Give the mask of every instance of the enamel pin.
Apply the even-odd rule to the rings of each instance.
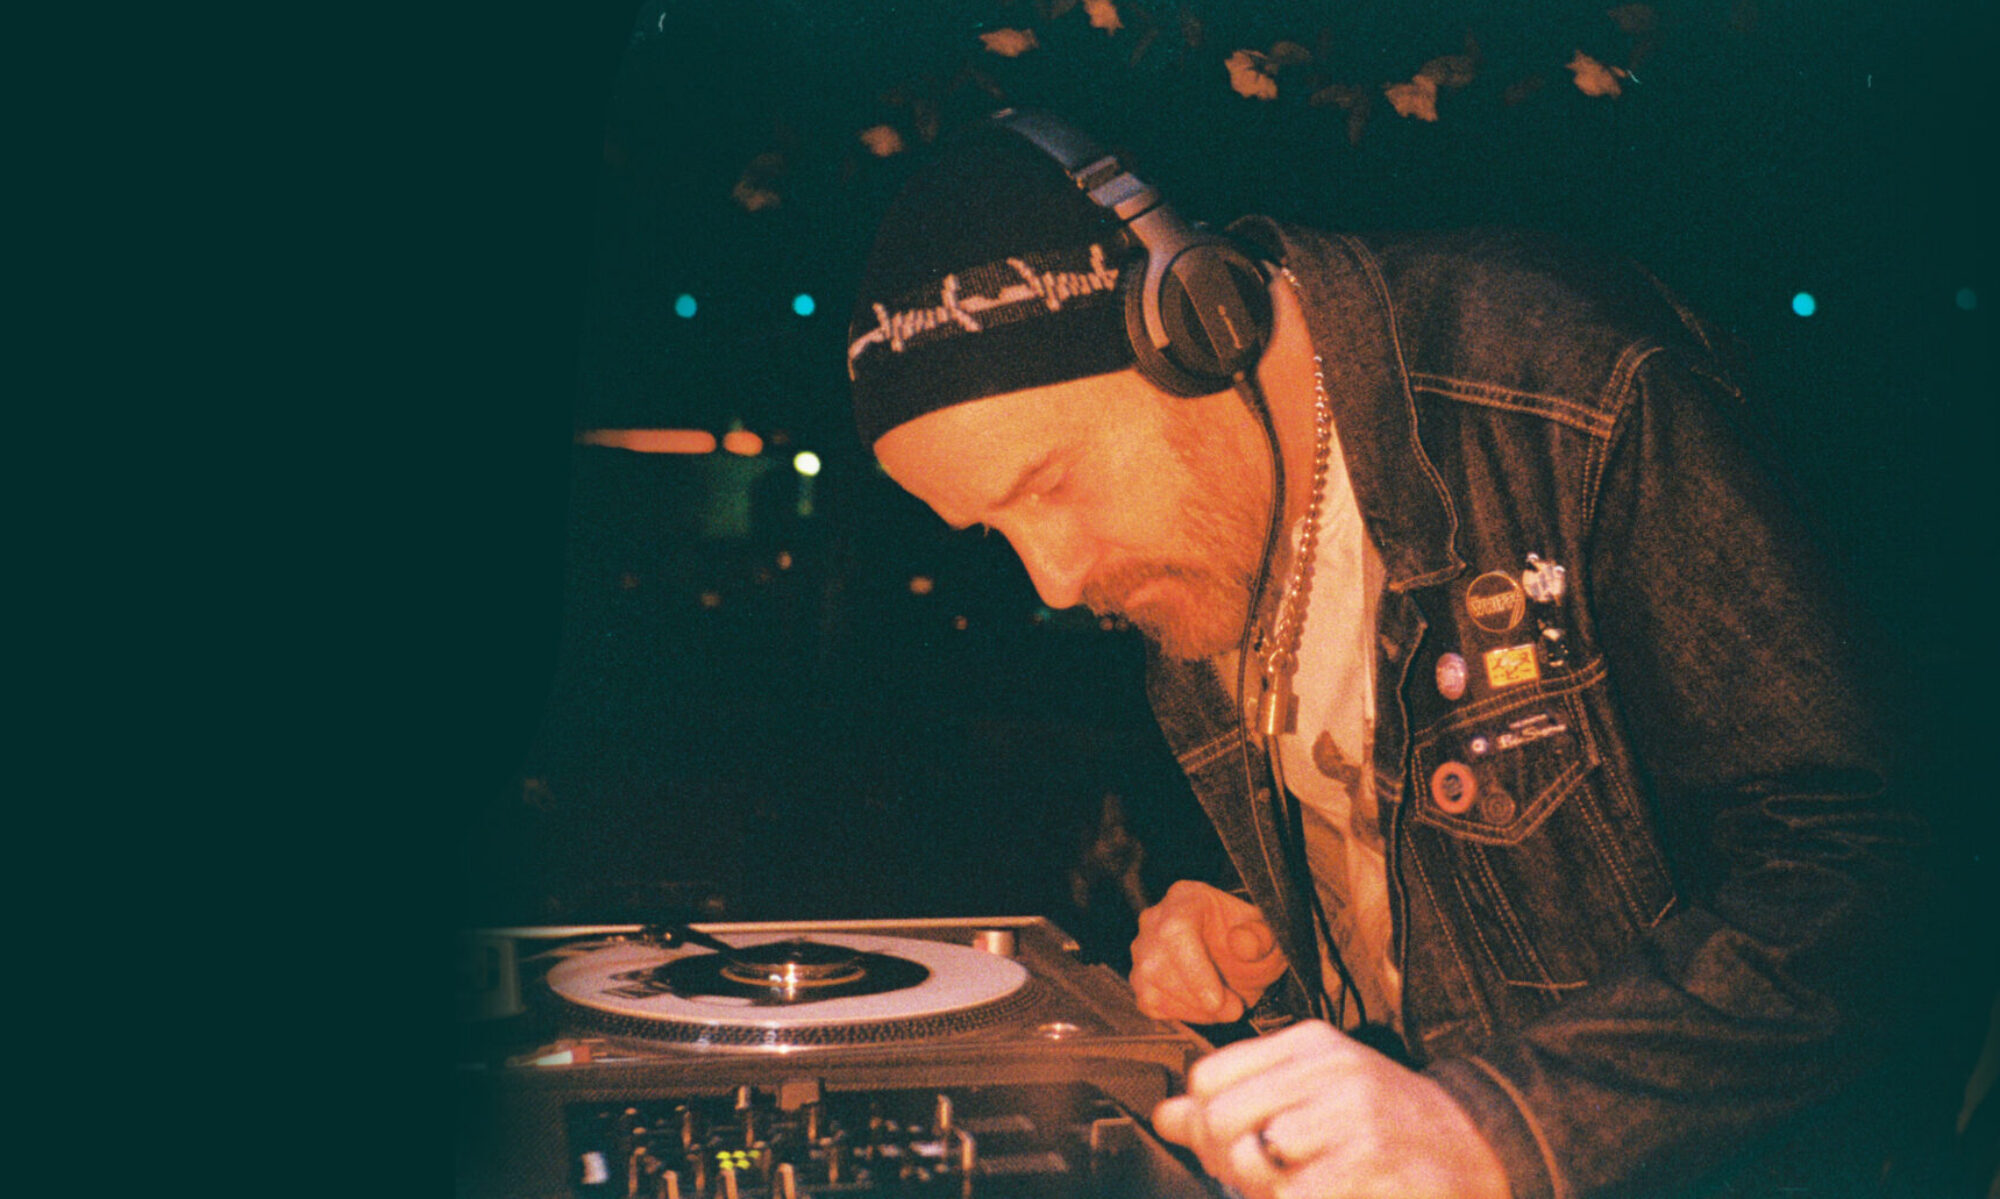
[[[1468,586],[1465,596],[1466,612],[1476,626],[1490,633],[1506,633],[1518,626],[1525,615],[1526,596],[1520,584],[1509,574],[1503,571],[1490,571],[1477,577]]]
[[[1435,669],[1436,686],[1441,696],[1448,701],[1457,701],[1465,692],[1468,681],[1468,673],[1465,659],[1457,653],[1445,653],[1438,658]]]

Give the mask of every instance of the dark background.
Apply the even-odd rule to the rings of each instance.
[[[1656,3],[1657,31],[1629,33],[1595,4],[1122,4],[1123,32],[1091,29],[1081,5],[867,0],[601,1],[464,24],[442,130],[475,182],[453,213],[464,349],[436,403],[452,436],[438,499],[448,576],[435,646],[448,684],[423,732],[440,766],[421,800],[442,826],[448,911],[459,924],[700,916],[755,919],[1045,912],[1115,960],[1126,932],[1115,895],[1075,909],[1068,876],[1108,791],[1120,794],[1147,853],[1148,889],[1211,861],[1212,847],[1143,707],[1136,640],[1079,614],[1044,612],[1001,540],[953,535],[872,468],[848,425],[842,358],[848,297],[875,218],[926,139],[1006,102],[1053,108],[1122,149],[1191,216],[1220,222],[1253,210],[1340,230],[1514,224],[1553,231],[1644,263],[1747,350],[1751,418],[1821,526],[1864,610],[1960,866],[1990,876],[1990,773],[1991,607],[1975,577],[1991,544],[1985,358],[1995,296],[1982,169],[1996,136],[1984,85],[1991,19],[1974,3]],[[670,457],[572,445],[577,429],[739,426],[765,438],[761,457]],[[1473,82],[1441,95],[1435,124],[1397,117],[1379,89],[1476,43]],[[1272,103],[1235,95],[1221,62],[1286,37],[1316,56],[1280,72]],[[1563,67],[1578,50],[1634,74],[1616,100],[1583,95]],[[1342,107],[1308,102],[1327,83],[1360,87],[1369,116],[1355,144]],[[984,52],[978,32],[1034,27],[1041,47],[1014,60]],[[778,206],[749,212],[731,193],[758,156]],[[885,122],[913,152],[878,159],[856,135]],[[802,517],[795,449],[825,460]],[[1201,44],[1190,47],[1177,13],[1201,18]],[[683,291],[700,301],[693,319],[672,314]]]

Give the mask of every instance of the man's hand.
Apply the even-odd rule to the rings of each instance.
[[[1152,1117],[1158,1134],[1195,1151],[1210,1174],[1252,1199],[1361,1199],[1507,1199],[1511,1191],[1498,1157],[1463,1110],[1437,1082],[1397,1064],[1319,1021],[1300,1023],[1273,1035],[1233,1044],[1199,1061],[1188,1074],[1188,1094],[1164,1101]]]
[[[1207,884],[1184,880],[1173,884],[1161,901],[1139,915],[1139,934],[1133,943],[1131,981],[1139,1007],[1151,1017],[1203,1023],[1219,1023],[1238,1020],[1284,972],[1288,963],[1258,908]]]

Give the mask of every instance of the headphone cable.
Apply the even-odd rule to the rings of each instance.
[[[1334,940],[1304,853],[1302,817],[1292,801],[1285,782],[1278,737],[1272,734],[1263,740],[1271,781],[1271,801],[1287,878],[1279,880],[1290,894],[1292,904],[1306,907],[1316,949],[1323,949],[1342,983],[1338,1009],[1327,995],[1317,962],[1310,970],[1294,963],[1294,973],[1304,987],[1309,1010],[1337,1027],[1344,1027],[1347,998],[1353,996],[1359,1023],[1366,1024],[1366,1006]],[[1238,370],[1231,385],[1261,424],[1273,466],[1273,498],[1262,553],[1238,647],[1235,695],[1239,714],[1247,710],[1247,667],[1284,522],[1286,489],[1281,447],[1266,397],[1251,370]],[[1249,744],[1253,731],[1246,728],[1242,735],[1240,754],[1246,798],[1254,799],[1257,787]],[[1268,690],[1271,680],[1266,673],[1263,684]],[[1299,891],[1303,890],[1305,903],[1299,905]]]

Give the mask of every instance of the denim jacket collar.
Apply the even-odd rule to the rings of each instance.
[[[1386,588],[1398,594],[1457,575],[1465,567],[1454,546],[1459,517],[1418,437],[1416,410],[1386,282],[1370,256],[1351,238],[1334,238],[1250,216],[1231,229],[1292,266],[1313,347],[1322,361],[1334,419],[1365,526],[1384,563]]]

